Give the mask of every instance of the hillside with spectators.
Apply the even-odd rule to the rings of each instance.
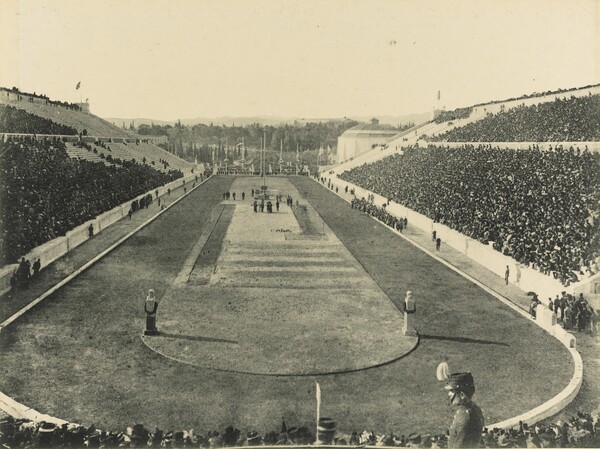
[[[536,148],[525,151],[495,148],[487,146],[453,148],[431,145],[427,148],[411,147],[402,155],[394,155],[371,164],[355,168],[342,174],[340,178],[391,199],[485,244],[491,243],[496,250],[557,279],[566,285],[594,272],[600,249],[598,226],[600,191],[600,154],[581,150],[557,148],[551,151],[542,151]]]
[[[449,121],[461,119],[469,117],[474,107],[466,107],[464,108],[460,108],[450,111],[442,111],[432,120],[436,123],[443,123]]]
[[[7,105],[0,105],[0,133],[14,133],[37,134],[66,135],[76,135],[77,131],[75,128],[57,123],[53,121],[29,113],[23,110]]]
[[[519,106],[512,109],[494,114],[489,114],[481,120],[453,129],[428,139],[434,141],[459,142],[565,142],[584,141],[600,141],[600,95],[590,95],[582,97],[572,97],[565,99],[560,99],[529,106]]]
[[[12,263],[33,248],[62,235],[79,225],[141,194],[183,176],[180,170],[172,170],[166,173],[154,169],[147,165],[123,160],[119,166],[70,158],[63,142],[58,139],[38,141],[29,138],[9,139],[5,142],[0,142],[0,202],[3,206],[0,218],[0,239],[2,263]]]

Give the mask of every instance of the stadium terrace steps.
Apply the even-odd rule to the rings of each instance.
[[[84,160],[92,162],[101,162],[107,165],[113,165],[102,158],[97,154],[87,150],[87,149],[79,147],[71,143],[65,143],[67,153],[71,158]]]
[[[189,171],[194,165],[184,161],[162,149],[151,144],[145,143],[134,144],[114,143],[106,143],[106,148],[93,144],[89,144],[92,148],[97,150],[97,153],[78,146],[76,144],[67,142],[66,144],[67,152],[71,158],[77,158],[94,162],[102,162],[108,165],[113,165],[99,156],[103,153],[105,157],[110,156],[124,160],[130,160],[134,159],[141,164],[145,156],[147,164],[160,171],[167,171],[177,169],[184,171]],[[160,160],[167,160],[169,163],[166,170]]]
[[[107,139],[112,138],[142,139],[146,137],[118,127],[95,115],[62,107],[42,104],[36,102],[18,101],[12,98],[8,99],[0,95],[0,104],[6,104],[60,124],[76,128],[79,133],[86,131],[87,136],[95,136]],[[126,144],[122,143],[111,142],[106,144],[113,150],[111,151],[98,147],[98,153],[104,153],[106,157],[110,154],[114,157],[126,160],[136,159],[140,163],[145,156],[149,165],[154,160],[156,169],[165,170],[163,165],[158,162],[162,159],[167,161],[169,165],[166,170],[177,169],[184,171],[190,170],[194,165],[153,144],[143,142]],[[69,154],[75,154],[71,146]],[[75,157],[86,158],[81,154]],[[97,161],[96,157],[87,160]],[[87,141],[93,137],[83,138]]]
[[[159,167],[161,158],[169,163],[169,167],[166,169],[179,169],[183,171],[188,170],[194,165],[184,160],[153,144],[149,143],[140,142],[135,144],[130,143],[126,145],[122,143],[116,144],[126,148],[129,151],[135,152],[139,155],[136,160],[141,161],[145,156],[149,165],[153,159],[156,163],[156,166]]]

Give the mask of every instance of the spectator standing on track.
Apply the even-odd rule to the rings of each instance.
[[[39,257],[34,263],[32,267],[33,271],[33,275],[32,277],[36,278],[41,268],[41,261]]]
[[[506,266],[505,277],[505,284],[508,285],[509,281],[510,270],[508,265]]]
[[[436,240],[436,251],[440,251],[441,245],[441,238],[438,237]]]

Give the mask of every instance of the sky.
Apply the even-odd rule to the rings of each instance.
[[[0,0],[0,51],[4,58],[0,72],[0,86],[47,94],[50,98],[66,101],[89,100],[91,112],[102,117],[147,118],[170,120],[203,117],[264,115],[311,118],[380,115],[401,115],[429,111],[436,107],[452,108],[536,92],[600,83],[600,0],[443,0],[283,0]]]

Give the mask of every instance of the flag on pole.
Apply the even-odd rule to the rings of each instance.
[[[321,391],[320,386],[318,382],[316,382],[316,393],[317,411],[317,415],[316,424],[317,422],[316,429],[316,441],[319,441],[319,433],[318,429],[320,417],[321,396]]]
[[[79,89],[81,85],[81,81],[79,81],[76,86],[76,90],[78,90]]]

